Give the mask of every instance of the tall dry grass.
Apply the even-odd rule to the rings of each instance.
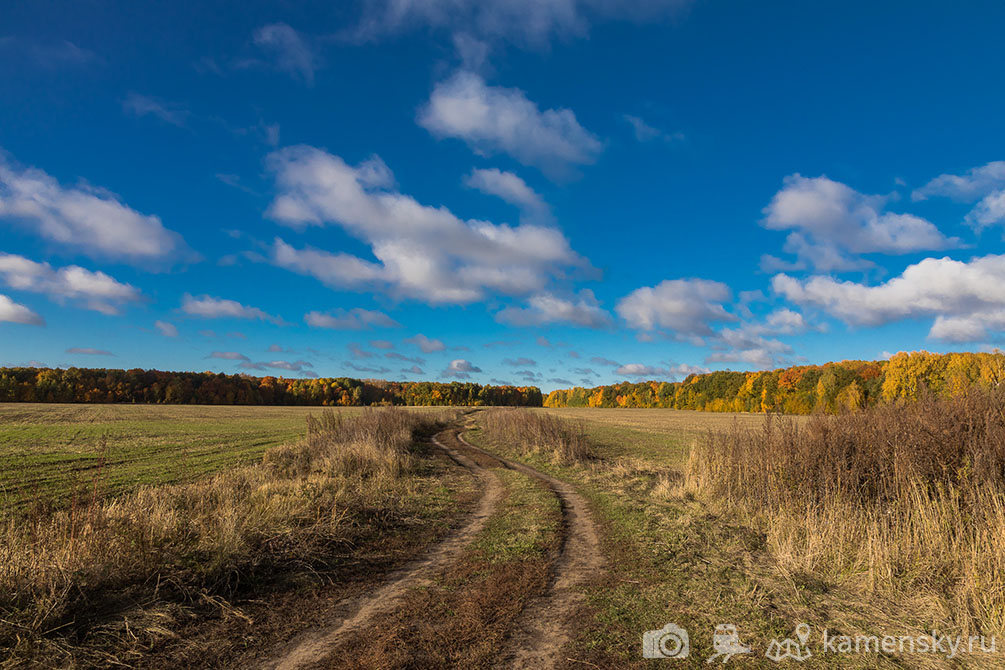
[[[416,431],[432,428],[433,416],[382,408],[347,417],[329,411],[309,420],[307,436],[301,442],[268,450],[260,465],[232,470],[192,484],[150,487],[113,500],[98,499],[51,514],[5,520],[0,528],[0,648],[11,648],[12,658],[73,656],[66,640],[50,634],[55,631],[72,632],[79,639],[108,624],[121,626],[124,603],[152,603],[165,596],[174,601],[230,595],[240,583],[260,577],[275,566],[309,566],[326,553],[353,542],[354,512],[387,506],[395,494],[407,495],[406,475],[413,461],[409,449]]]
[[[965,631],[1001,634],[1005,625],[1005,391],[975,392],[951,400],[927,398],[911,404],[888,405],[839,416],[816,416],[802,426],[788,419],[767,417],[760,431],[741,427],[705,434],[689,457],[687,487],[744,514],[764,530],[781,566],[791,571],[816,574],[829,580],[924,606],[932,615],[944,616]]]
[[[517,447],[522,453],[543,455],[557,463],[570,463],[586,460],[591,456],[585,431],[581,423],[575,423],[548,415],[529,411],[524,409],[494,409],[484,412],[479,419],[479,425],[490,440],[498,440]]]

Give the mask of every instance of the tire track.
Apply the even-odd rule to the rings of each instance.
[[[343,605],[344,616],[341,621],[325,630],[313,631],[294,642],[288,651],[257,666],[262,670],[294,670],[311,666],[323,661],[345,637],[362,629],[378,615],[394,609],[411,589],[432,583],[432,578],[457,559],[465,548],[481,531],[502,497],[504,488],[499,478],[479,462],[480,458],[472,458],[457,449],[446,446],[440,438],[442,434],[432,438],[433,443],[446,453],[452,460],[474,473],[483,483],[483,492],[477,508],[463,528],[438,544],[426,555],[391,573],[384,584],[372,592],[347,600]]]
[[[495,668],[518,669],[532,669],[553,668],[565,659],[563,652],[572,638],[571,617],[585,599],[580,588],[589,578],[598,574],[603,568],[605,563],[597,530],[590,514],[587,501],[568,484],[524,464],[503,458],[470,444],[458,433],[457,440],[471,450],[540,481],[559,497],[562,508],[564,532],[559,555],[554,564],[552,582],[547,592],[530,603],[524,610],[496,664]]]

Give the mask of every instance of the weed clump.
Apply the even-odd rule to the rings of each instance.
[[[542,454],[557,463],[572,463],[587,460],[591,455],[586,435],[582,425],[545,414],[519,409],[496,409],[485,412],[479,422],[487,437],[491,439],[504,441],[516,445],[524,454]]]
[[[801,425],[787,418],[767,417],[760,430],[739,427],[706,433],[692,450],[688,464],[688,489],[736,509],[767,531],[768,541],[783,566],[792,571],[822,575],[834,582],[854,582],[859,587],[921,603],[941,600],[961,629],[987,633],[1005,630],[1005,510],[1005,389],[973,391],[952,399],[924,398],[913,403],[891,404],[835,416],[816,416]]]

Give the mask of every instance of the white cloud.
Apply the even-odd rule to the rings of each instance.
[[[69,301],[78,303],[85,308],[111,315],[119,314],[121,304],[139,301],[142,296],[138,289],[128,284],[121,283],[101,271],[90,271],[75,265],[54,269],[49,263],[38,263],[17,255],[0,253],[0,280],[13,289],[42,293],[58,303]]]
[[[380,328],[396,328],[402,326],[385,313],[379,311],[354,308],[347,311],[340,308],[330,313],[323,313],[316,311],[312,311],[305,315],[304,319],[307,324],[313,327],[341,330],[363,330],[375,327]]]
[[[505,358],[501,364],[513,367],[533,367],[537,365],[536,361],[532,359],[524,357],[519,357],[515,359]]]
[[[373,358],[376,354],[362,349],[358,343],[348,343],[347,348],[354,359],[366,359]]]
[[[1005,186],[1005,161],[995,161],[972,169],[963,175],[944,174],[937,177],[912,193],[912,199],[916,201],[923,200],[935,196],[949,197],[965,202],[972,202],[984,196]]]
[[[275,174],[279,192],[268,213],[281,223],[297,227],[334,223],[369,245],[377,263],[340,253],[332,254],[311,249],[296,250],[278,239],[274,245],[273,261],[285,268],[315,277],[331,286],[384,290],[397,297],[413,298],[432,304],[467,304],[483,298],[489,290],[510,294],[526,294],[541,290],[565,266],[586,266],[585,261],[571,250],[562,232],[550,227],[524,224],[519,226],[497,225],[484,221],[462,221],[444,207],[432,208],[393,190],[393,174],[377,156],[352,168],[343,159],[312,147],[298,146],[275,152],[269,158],[269,167]]]
[[[297,273],[313,277],[331,288],[366,288],[374,282],[383,282],[386,274],[384,266],[378,263],[373,263],[345,253],[334,254],[310,248],[296,249],[279,238],[275,238],[272,252],[272,259],[275,265]]]
[[[450,78],[436,85],[427,104],[419,112],[418,123],[438,138],[453,138],[462,140],[477,154],[487,156],[505,153],[523,164],[536,167],[553,177],[567,175],[571,166],[593,164],[604,147],[599,139],[580,125],[572,111],[564,108],[542,110],[519,89],[489,86],[478,74],[460,70]]]
[[[379,349],[385,349],[385,350],[394,348],[393,342],[386,340],[370,340],[369,342],[370,346]]]
[[[733,321],[737,318],[725,310],[722,303],[731,299],[731,289],[724,283],[702,279],[664,280],[655,287],[644,287],[637,289],[619,301],[615,309],[619,315],[630,327],[646,331],[659,330],[668,330],[677,337],[697,342],[701,337],[713,334],[711,323]]]
[[[674,133],[670,133],[650,125],[640,118],[636,116],[625,114],[622,118],[632,127],[634,135],[637,141],[642,142],[649,142],[655,140],[660,140],[666,142],[680,141],[684,139],[683,134],[678,132]]]
[[[44,318],[27,307],[15,302],[10,298],[4,294],[0,294],[0,322],[7,322],[31,325],[37,325],[44,326],[45,322]]]
[[[100,60],[96,54],[69,41],[64,41],[52,43],[40,43],[17,37],[0,37],[0,49],[9,53],[8,58],[25,58],[37,65],[47,69],[62,69],[66,66],[80,66],[96,62]]]
[[[673,380],[693,374],[709,373],[709,368],[699,367],[685,364],[662,366],[654,366],[638,363],[630,363],[618,367],[612,374],[639,378],[643,377],[651,379],[660,378],[665,378]]]
[[[965,223],[978,230],[995,225],[1005,224],[1005,189],[988,194],[980,200],[970,212],[965,216]]]
[[[725,328],[719,331],[711,343],[713,351],[705,359],[705,363],[720,362],[740,362],[762,369],[770,369],[780,367],[788,362],[787,356],[794,352],[791,346],[777,339],[764,337],[761,328],[755,325],[745,325],[735,329]]]
[[[422,334],[418,334],[410,338],[405,339],[403,342],[417,346],[425,353],[431,353],[445,350],[445,345],[441,340],[429,338]]]
[[[978,230],[994,225],[1005,224],[1005,161],[995,161],[972,169],[963,175],[943,174],[913,192],[911,197],[915,200],[924,200],[933,196],[942,196],[965,202],[978,202],[963,221]]]
[[[248,357],[238,352],[228,351],[214,351],[206,358],[247,362],[251,360]]]
[[[173,338],[178,337],[178,330],[176,326],[168,321],[157,320],[154,325],[163,336]]]
[[[186,125],[190,112],[179,105],[136,93],[131,91],[123,101],[123,109],[137,117],[153,116],[168,124],[182,127]]]
[[[441,373],[441,377],[452,377],[460,379],[469,379],[471,373],[479,373],[483,371],[479,368],[475,366],[470,362],[464,359],[456,359],[451,361],[445,370]]]
[[[602,308],[591,290],[583,289],[578,295],[571,298],[560,297],[550,293],[543,293],[532,296],[527,300],[528,306],[524,308],[508,307],[497,313],[496,320],[502,323],[518,326],[538,326],[559,323],[563,323],[590,328],[602,328],[610,326],[612,322],[610,314]]]
[[[552,38],[564,39],[587,36],[591,22],[609,19],[639,22],[662,18],[688,5],[688,0],[386,0],[370,0],[365,3],[362,19],[352,34],[358,40],[376,39],[386,35],[424,28],[442,29],[455,33],[475,35],[484,40],[504,41],[526,47],[544,48]]]
[[[590,359],[594,363],[599,365],[608,366],[612,366],[616,367],[622,365],[616,361],[603,357],[595,356]]]
[[[851,325],[860,326],[875,326],[905,319],[936,318],[928,336],[958,342],[983,340],[989,332],[1005,330],[1005,255],[988,255],[965,262],[944,258],[929,258],[907,267],[901,275],[879,285],[872,286],[821,276],[800,280],[784,274],[777,275],[771,280],[774,290],[796,304],[817,307]]]
[[[254,39],[255,44],[274,57],[276,67],[302,80],[309,86],[314,86],[315,72],[318,66],[318,58],[313,48],[303,36],[286,23],[268,24],[260,28],[255,32]]]
[[[383,357],[392,360],[396,360],[405,362],[409,362],[420,365],[425,363],[425,359],[421,357],[409,357],[397,352],[386,352]]]
[[[186,293],[182,298],[181,311],[188,315],[206,318],[230,318],[269,321],[280,325],[283,321],[278,317],[270,315],[258,308],[246,306],[234,300],[216,298],[205,295],[195,297]]]
[[[551,212],[547,203],[516,174],[492,168],[493,169],[473,169],[471,173],[465,177],[464,183],[468,186],[490,195],[494,195],[519,208],[524,217],[529,221],[548,222],[552,220]]]
[[[357,372],[383,374],[391,371],[390,369],[382,366],[375,367],[373,366],[365,366],[346,361],[342,365]]]
[[[245,360],[238,366],[244,369],[258,370],[261,371],[269,369],[276,369],[295,372],[305,372],[305,368],[312,368],[313,366],[310,362],[302,360],[292,361],[278,360],[262,362],[253,362]]]
[[[947,238],[928,220],[909,214],[899,214],[885,211],[889,198],[877,195],[864,195],[843,184],[824,177],[808,178],[795,174],[785,178],[783,187],[764,210],[763,226],[773,230],[790,230],[784,249],[797,257],[798,262],[788,267],[800,269],[810,266],[821,272],[844,271],[868,268],[872,264],[858,256],[862,254],[878,253],[895,255],[927,250],[940,250],[960,246],[959,238]],[[785,262],[767,255],[761,262],[766,270],[785,269]]]
[[[164,228],[158,216],[141,214],[122,203],[111,193],[87,186],[65,188],[49,175],[39,169],[14,166],[0,151],[0,217],[22,225],[46,239],[95,257],[118,259],[146,266],[152,261],[167,259],[189,252],[179,235]]]
[[[83,355],[111,356],[115,355],[111,352],[106,350],[87,347],[82,348],[80,347],[72,347],[65,350],[67,354]]]

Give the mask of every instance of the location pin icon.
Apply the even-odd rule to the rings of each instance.
[[[801,645],[806,645],[810,635],[810,626],[805,623],[799,623],[796,628],[796,633]]]

